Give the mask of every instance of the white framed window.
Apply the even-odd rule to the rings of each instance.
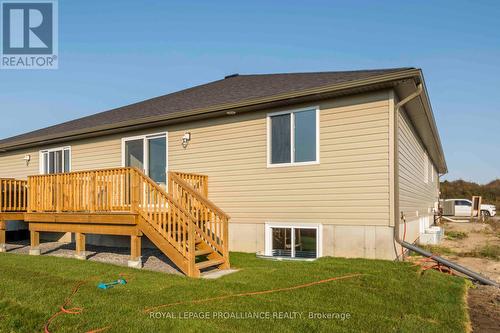
[[[266,223],[265,228],[265,255],[282,258],[291,258],[312,259],[317,258],[322,256],[322,224],[272,223]]]
[[[158,184],[166,186],[167,180],[166,174],[168,169],[168,143],[167,132],[160,133],[157,133],[131,137],[122,138],[122,167],[136,167],[141,170]]]
[[[319,124],[319,106],[267,114],[267,167],[274,167],[291,166],[300,165],[319,164],[320,141]]]
[[[71,171],[71,147],[67,146],[68,147],[62,147],[44,150],[39,151],[40,157],[40,174],[48,174],[65,173]]]

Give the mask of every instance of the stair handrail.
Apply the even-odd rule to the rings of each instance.
[[[168,185],[168,191],[177,201],[182,203],[182,198],[177,198],[174,194],[174,182],[181,186],[183,190],[196,200],[206,207],[214,212],[222,223],[222,231],[220,235],[216,235],[220,228],[216,226],[211,226],[216,230],[210,230],[210,234],[208,231],[210,229],[206,222],[204,223],[200,219],[196,219],[197,223],[196,231],[200,234],[200,236],[204,239],[228,261],[229,254],[228,245],[228,227],[230,216],[227,214],[220,208],[185,181],[174,171],[169,172]],[[191,204],[187,203],[185,208],[189,211],[199,209],[199,207],[193,207]]]
[[[206,197],[208,197],[208,176],[203,174],[196,173],[184,172],[176,171],[175,174],[189,184],[196,190]]]
[[[174,205],[181,211],[186,215],[191,218],[192,221],[196,221],[196,217],[190,213],[180,205],[177,202],[172,196],[171,194],[167,192],[160,186],[150,178],[146,175],[145,175],[143,171],[135,167],[131,168],[140,175],[144,181],[145,181],[151,185],[158,191],[162,194]]]
[[[186,190],[203,202],[212,209],[216,211],[217,211],[217,213],[223,216],[228,219],[230,219],[230,216],[219,207],[212,201],[198,191],[191,185],[183,179],[179,177],[178,172],[172,171],[173,172],[169,172],[169,177],[174,179],[173,180],[183,186]],[[170,183],[169,181],[169,185],[170,187]]]
[[[185,234],[183,231],[182,235],[187,236],[187,240],[185,237],[179,237],[179,230],[173,231],[169,230],[170,234],[164,235],[166,232],[165,227],[154,223],[154,219],[151,218],[150,214],[160,214],[166,212],[160,210],[157,203],[156,207],[153,207],[153,212],[147,210],[145,206],[140,204],[132,204],[131,209],[138,213],[154,228],[164,236],[189,263],[187,275],[193,276],[195,268],[195,236],[196,218],[173,198],[171,194],[168,193],[149,177],[145,175],[143,171],[135,168],[131,168],[140,179],[142,184],[147,184],[166,200],[167,205],[171,206],[167,211],[166,218],[170,214],[175,216],[173,207],[184,216],[177,222],[179,226],[182,221]],[[133,191],[133,201],[144,199],[144,191]],[[181,243],[178,238],[183,238]],[[147,193],[151,196],[152,193]]]

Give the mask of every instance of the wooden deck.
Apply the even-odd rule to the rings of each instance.
[[[116,169],[97,170],[50,175],[29,176],[27,181],[8,179],[0,179],[0,251],[5,248],[5,233],[7,221],[22,220],[28,223],[31,236],[31,254],[39,254],[39,232],[70,232],[75,234],[77,251],[75,255],[80,258],[84,257],[85,249],[85,234],[121,235],[130,236],[131,246],[131,265],[140,265],[141,237],[146,236],[161,250],[188,276],[198,277],[203,269],[214,267],[221,268],[229,268],[228,235],[229,216],[207,198],[208,192],[208,176],[186,173],[168,172],[168,193],[136,168],[114,168]]]

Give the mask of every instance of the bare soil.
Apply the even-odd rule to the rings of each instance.
[[[469,223],[453,223],[449,222],[443,225],[446,231],[466,232],[467,237],[460,239],[445,239],[439,246],[450,250],[455,254],[442,254],[442,256],[481,274],[500,283],[500,261],[488,258],[464,256],[465,252],[469,255],[476,249],[488,244],[493,245],[500,245],[500,219],[490,219],[489,223],[481,223],[475,222]],[[500,332],[500,289],[496,287],[478,285],[469,289],[468,298],[468,303],[469,311],[473,333],[481,332],[480,333]]]
[[[499,233],[500,221],[497,220],[490,223],[480,223],[476,222],[468,223],[453,223],[449,222],[443,225],[445,233],[450,231],[465,232],[468,236],[463,239],[445,239],[439,246],[449,249],[456,254],[442,254],[442,256],[481,274],[500,283],[500,261],[492,259],[486,258],[465,256],[464,254],[473,252],[476,249],[484,246],[488,244],[500,246],[500,240]]]
[[[479,287],[469,289],[468,298],[469,313],[474,333],[496,333],[500,332],[500,289],[496,287],[486,286],[477,286]]]

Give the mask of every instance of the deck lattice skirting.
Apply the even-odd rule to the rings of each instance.
[[[168,192],[137,168],[115,168],[109,169],[75,172],[59,174],[29,176],[28,180],[0,179],[0,251],[4,250],[6,223],[11,220],[23,220],[28,223],[31,236],[31,254],[39,253],[39,232],[75,232],[77,258],[84,258],[85,248],[85,234],[102,234],[131,236],[131,263],[136,266],[141,256],[141,237],[145,235],[187,275],[193,277],[199,277],[202,270],[215,267],[220,269],[229,268],[228,237],[228,228],[229,216],[208,199],[208,177],[204,175],[176,172],[168,172]]]

